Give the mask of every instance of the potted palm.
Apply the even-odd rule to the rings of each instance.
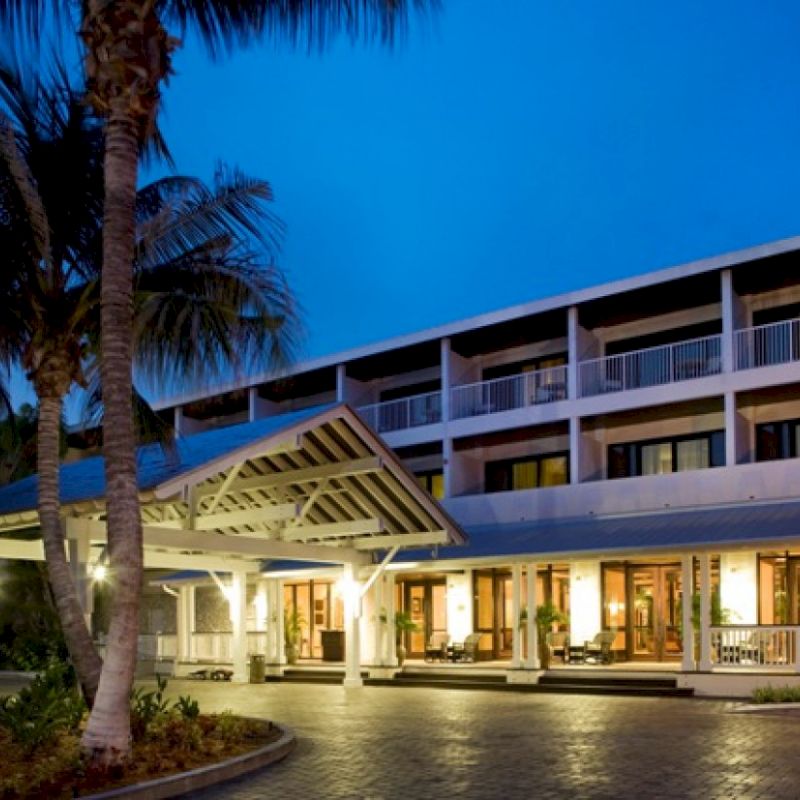
[[[542,669],[547,670],[550,664],[550,650],[548,645],[547,636],[553,630],[556,625],[566,622],[566,616],[551,602],[547,602],[537,607],[536,612],[536,626],[538,639],[540,663]]]
[[[289,610],[284,610],[284,639],[286,660],[290,664],[295,664],[298,659],[301,642],[302,630],[305,621],[301,613],[297,609]]]
[[[405,646],[405,634],[417,631],[418,627],[411,617],[408,611],[398,611],[395,615],[396,643],[396,653],[399,666],[402,666],[406,657],[407,653]]]

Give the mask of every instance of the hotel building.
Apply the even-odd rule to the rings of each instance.
[[[369,564],[354,571],[366,589],[357,615],[360,637],[358,664],[382,673],[395,667],[395,637],[382,629],[396,610],[406,610],[418,627],[403,637],[409,660],[422,659],[429,642],[462,642],[471,633],[479,634],[477,659],[508,669],[510,680],[536,680],[541,655],[527,608],[550,603],[563,615],[551,630],[563,629],[574,647],[606,631],[615,662],[671,664],[685,685],[704,692],[730,693],[745,677],[792,682],[800,667],[800,238],[781,241],[524,304],[298,364],[285,376],[257,376],[222,388],[163,401],[157,407],[187,443],[222,429],[234,431],[294,413],[330,413],[344,404],[378,436],[455,524],[450,536],[376,549]],[[347,627],[347,598],[339,566],[272,559],[250,575],[245,601],[252,652],[265,651],[269,662],[285,661],[278,641],[259,645],[272,619],[280,627],[284,608],[300,612],[300,659],[322,659],[324,632]],[[187,665],[221,656],[220,632],[196,630],[196,604],[202,593],[218,591],[210,579],[185,576],[170,583],[179,590],[176,654]],[[330,456],[353,457],[334,435],[325,443]],[[389,528],[402,522],[403,507],[385,510]],[[336,491],[321,482],[315,489],[334,508]],[[334,514],[320,511],[322,524],[339,524]]]

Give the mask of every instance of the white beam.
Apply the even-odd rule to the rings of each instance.
[[[290,520],[296,517],[300,510],[299,504],[291,503],[286,503],[255,508],[204,515],[200,514],[196,517],[194,530],[209,530],[247,525],[254,525],[266,522]]]
[[[239,463],[231,469],[226,477],[213,497],[212,501],[206,509],[204,509],[204,513],[211,514],[217,507],[221,500],[229,490],[231,485],[235,480],[243,466],[243,463]]]
[[[229,487],[228,492],[243,492],[265,490],[299,484],[371,473],[380,470],[384,464],[378,456],[352,460],[347,460],[311,467],[277,471],[273,473],[236,480]],[[198,498],[216,494],[219,490],[219,485],[198,487]]]
[[[396,555],[399,550],[399,547],[392,547],[389,551],[380,564],[373,572],[366,582],[362,585],[361,592],[362,599],[366,594],[374,583],[384,572],[387,566]]]
[[[41,561],[45,560],[43,545],[41,540],[27,541],[7,539],[0,539],[0,558],[15,560],[22,560]]]
[[[357,539],[351,542],[351,546],[357,550],[373,550],[394,547],[413,547],[432,546],[449,543],[447,531],[433,531],[431,532],[420,532],[380,535]]]
[[[171,530],[150,526],[142,526],[145,548],[160,548],[184,551],[196,551],[199,555],[222,554],[236,555],[253,559],[284,559],[341,564],[348,563],[361,566],[369,563],[368,556],[349,547],[314,545],[279,541],[265,537],[257,538],[180,530]],[[106,523],[102,521],[73,518],[67,518],[68,531],[88,530],[92,541],[106,542]]]
[[[326,523],[303,526],[295,528],[287,528],[277,534],[286,541],[305,541],[309,539],[321,539],[379,533],[384,529],[383,521],[376,518],[365,519],[331,523]]]

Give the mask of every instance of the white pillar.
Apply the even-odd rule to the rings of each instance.
[[[90,553],[90,542],[88,534],[78,533],[68,538],[68,551],[71,571],[83,612],[86,625],[91,635],[92,631],[92,618],[94,595],[89,563]]]
[[[383,602],[383,590],[384,576],[382,575],[375,580],[373,587],[374,612],[373,616],[374,650],[373,663],[378,666],[384,666],[384,650],[383,646],[385,625],[382,619],[384,613]]]
[[[394,572],[387,572],[385,576],[384,599],[387,620],[386,625],[386,632],[385,643],[386,649],[385,664],[388,666],[397,666],[395,622],[394,622],[396,610],[395,602],[396,596],[396,581]]]
[[[537,569],[536,564],[528,564],[526,570],[527,610],[526,628],[527,650],[524,666],[529,669],[539,669],[540,663],[538,649],[538,633],[536,623],[536,613],[538,602],[536,590],[537,586]]]
[[[711,567],[709,554],[705,553],[699,556],[700,576],[700,656],[699,667],[700,671],[711,671],[711,637],[710,633],[711,613]]]
[[[357,688],[363,685],[360,667],[360,626],[361,606],[360,583],[356,578],[354,566],[346,563],[343,568],[345,631],[345,677],[343,685],[348,688]]]
[[[520,624],[521,602],[521,582],[522,564],[514,564],[512,567],[512,651],[511,668],[520,668],[521,664],[521,631]]]
[[[184,585],[179,588],[177,601],[176,658],[178,663],[193,661],[193,651],[192,644],[193,640],[195,587],[191,585]]]
[[[569,480],[570,484],[577,484],[581,482],[581,474],[582,454],[583,444],[581,434],[581,421],[579,417],[571,417],[569,421]]]
[[[230,616],[233,628],[232,638],[233,682],[247,682],[247,633],[246,629],[247,611],[247,573],[243,571],[232,572],[232,580],[229,595]]]
[[[682,662],[682,670],[686,672],[695,670],[694,651],[694,643],[695,639],[693,621],[694,575],[693,559],[692,555],[683,555],[682,560],[682,629],[683,633],[682,642],[683,651]]]
[[[268,619],[267,630],[267,664],[273,667],[278,667],[286,663],[284,648],[284,603],[282,582],[277,579],[268,579],[267,584],[267,615]]]

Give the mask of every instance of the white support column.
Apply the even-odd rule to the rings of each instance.
[[[344,564],[343,569],[345,629],[345,676],[343,684],[346,688],[357,688],[363,686],[360,665],[360,627],[361,607],[360,586],[355,573],[355,567],[351,564]]]
[[[384,666],[384,652],[383,645],[385,625],[381,618],[384,611],[383,606],[383,594],[384,576],[380,575],[376,580],[373,587],[374,612],[373,617],[374,650],[373,663],[378,666]]]
[[[267,579],[267,659],[268,670],[273,674],[280,673],[281,666],[285,663],[283,623],[284,619],[283,590],[282,582],[277,579]]]
[[[176,656],[178,664],[192,661],[192,646],[194,622],[194,599],[195,587],[191,585],[182,585],[179,589],[177,601]]]
[[[521,667],[521,630],[520,626],[521,600],[521,588],[522,564],[514,564],[512,567],[512,650],[511,669],[517,669]]]
[[[387,620],[385,644],[386,648],[385,664],[392,667],[397,666],[395,622],[394,621],[396,610],[395,604],[396,594],[396,580],[394,572],[387,572],[385,576],[384,599]]]
[[[94,595],[89,561],[90,555],[90,542],[88,533],[78,533],[68,537],[68,549],[70,565],[73,580],[75,584],[87,628],[92,634],[92,618]]]
[[[581,482],[582,461],[581,421],[579,417],[571,417],[569,421],[569,480],[570,484],[577,484]]]
[[[731,269],[725,269],[720,272],[721,286],[722,338],[721,354],[722,358],[722,368],[724,372],[732,372],[734,368],[734,346],[735,326],[734,294]]]
[[[346,384],[347,379],[346,374],[346,366],[344,363],[336,364],[336,398],[337,402],[345,402],[347,399]]]
[[[567,369],[568,383],[568,399],[575,401],[578,397],[578,392],[579,384],[578,375],[580,354],[578,309],[577,306],[570,306],[568,310],[568,365]]]
[[[683,633],[682,640],[683,653],[682,660],[682,671],[687,672],[695,670],[694,649],[694,643],[695,639],[693,621],[694,574],[693,559],[691,554],[682,556],[682,629]]]
[[[527,617],[525,626],[527,645],[527,651],[524,666],[528,669],[539,669],[540,663],[538,649],[538,634],[536,626],[536,612],[538,604],[537,591],[537,564],[527,564],[526,571]]]
[[[700,576],[700,653],[699,670],[706,672],[711,670],[711,637],[710,633],[711,613],[711,572],[710,557],[707,552],[699,556]]]
[[[232,580],[229,595],[230,614],[233,628],[232,639],[232,647],[233,673],[232,682],[247,682],[247,634],[246,630],[247,610],[247,573],[243,571],[236,571],[231,574]]]

